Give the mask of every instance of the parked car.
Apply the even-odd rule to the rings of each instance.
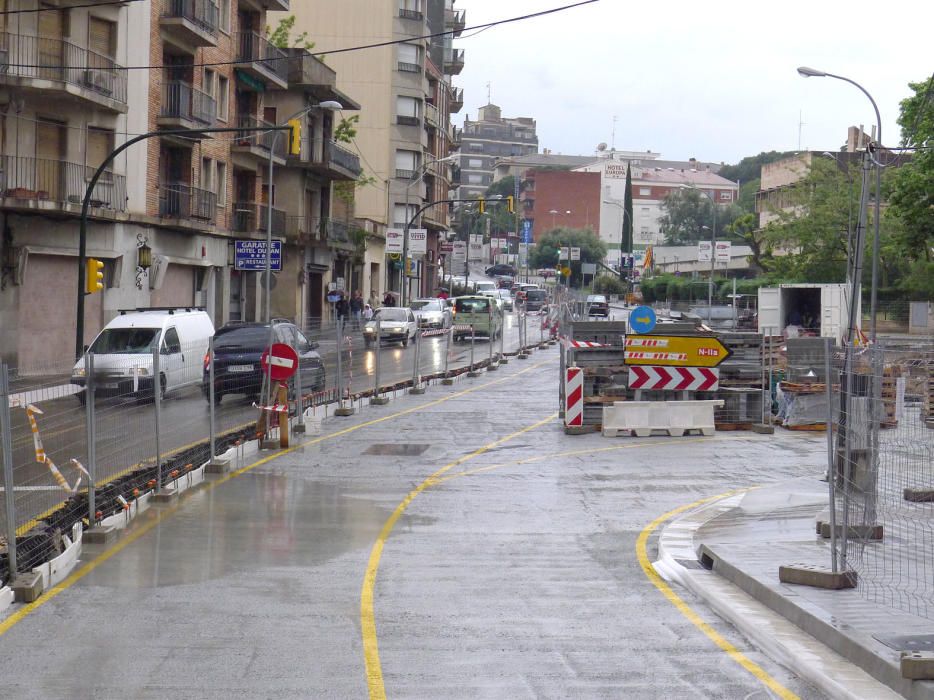
[[[502,263],[498,264],[495,264],[485,269],[485,274],[490,277],[498,275],[502,275],[515,276],[516,270],[514,266],[509,264]]]
[[[261,393],[264,376],[261,359],[270,342],[286,344],[293,348],[298,356],[301,391],[319,391],[325,388],[326,378],[324,365],[317,350],[318,344],[308,339],[296,325],[284,320],[275,320],[271,323],[228,322],[214,333],[214,402],[219,405],[224,395],[233,394],[257,396]],[[206,353],[204,357],[202,377],[202,391],[206,399],[210,400],[210,355]],[[289,396],[294,396],[298,378],[294,376],[288,381]]]
[[[454,317],[454,324],[453,339],[469,338],[472,332],[465,326],[472,326],[474,335],[492,338],[498,337],[502,331],[502,314],[498,311],[496,299],[491,296],[475,295],[477,296],[464,296],[455,298],[453,307]]]
[[[402,346],[407,346],[410,340],[414,339],[418,331],[418,323],[412,309],[399,307],[383,307],[375,311],[373,318],[365,324],[363,331],[364,342],[366,347],[371,347],[373,343],[377,341],[377,320],[380,325],[378,342],[401,342]]]
[[[94,394],[101,396],[134,395],[138,398],[152,398],[154,385],[153,351],[159,347],[159,375],[160,396],[177,389],[197,384],[200,378],[200,361],[207,350],[210,337],[214,334],[214,326],[204,309],[182,307],[127,310],[121,312],[106,325],[88,348],[88,352],[93,353]],[[71,383],[81,386],[86,384],[85,360],[83,356],[73,367]],[[76,394],[83,405],[86,400],[86,392]]]
[[[608,317],[609,313],[609,304],[605,295],[588,295],[586,299],[585,304],[588,316],[601,316]]]
[[[414,299],[410,305],[415,315],[419,328],[434,329],[443,329],[452,326],[452,312],[445,300],[437,298]]]
[[[524,298],[521,303],[524,304],[525,309],[527,312],[534,311],[539,311],[548,303],[548,296],[546,291],[541,289],[530,289],[524,292]]]

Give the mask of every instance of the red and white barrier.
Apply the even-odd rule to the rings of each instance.
[[[719,384],[719,370],[707,368],[672,367],[652,366],[630,366],[629,371],[629,389],[680,391],[717,391]]]
[[[569,427],[578,427],[583,425],[583,372],[582,368],[576,367],[568,367],[566,370],[565,389],[565,425]]]

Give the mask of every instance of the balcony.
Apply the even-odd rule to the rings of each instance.
[[[399,17],[403,19],[421,22],[424,21],[424,14],[420,11],[416,10],[404,9],[399,8]]]
[[[445,52],[445,56],[443,62],[443,69],[446,75],[458,75],[464,68],[464,49],[451,49]]]
[[[425,105],[425,118],[426,124],[434,128],[439,128],[441,121],[440,114],[438,108],[433,104],[426,102]]]
[[[288,164],[297,167],[302,167],[332,180],[356,180],[362,172],[359,156],[332,140],[310,139],[304,138],[301,143],[301,153],[297,155],[289,155]]]
[[[287,216],[286,223],[286,235],[289,239],[301,242],[309,242],[320,238],[320,224],[319,220],[307,215],[301,215],[299,216]]]
[[[156,122],[158,126],[172,128],[195,128],[214,124],[216,117],[216,102],[214,98],[189,84],[182,81],[169,81],[163,84],[162,95],[162,102]]]
[[[237,121],[237,127],[249,129],[235,134],[235,138],[231,143],[231,153],[236,154],[243,154],[267,163],[272,149],[274,162],[280,166],[286,163],[287,132],[254,130],[258,128],[270,128],[276,125],[251,117],[240,117]]]
[[[0,161],[0,204],[5,208],[15,208],[65,212],[79,215],[88,184],[96,169],[81,164],[22,156],[1,156]],[[125,213],[127,207],[125,176],[105,172],[95,185],[90,201],[93,208]]]
[[[236,4],[240,7],[254,12],[275,11],[289,11],[290,7],[290,0],[238,0]]]
[[[258,92],[270,88],[284,89],[288,87],[288,62],[286,53],[255,32],[240,32],[233,35],[237,48],[237,69],[239,77],[248,76],[240,81],[245,87],[254,88]]]
[[[211,0],[163,0],[163,11],[160,17],[160,26],[166,40],[192,53],[199,47],[216,46],[219,22],[218,6]]]
[[[464,102],[463,95],[463,88],[452,88],[448,104],[449,108],[449,113],[453,114],[459,112],[463,107]]]
[[[466,14],[464,10],[445,9],[445,28],[453,33],[454,38],[460,37],[466,26]]]
[[[64,40],[0,32],[0,84],[23,90],[48,92],[78,98],[119,113],[127,112],[127,71],[106,57]]]
[[[397,71],[402,72],[416,74],[421,74],[422,70],[422,66],[418,64],[400,61],[397,61]]]
[[[175,182],[159,184],[159,216],[167,218],[187,219],[197,219],[204,222],[214,223],[216,218],[217,202],[216,193],[191,186],[187,183]]]
[[[252,202],[237,202],[233,204],[232,231],[246,233],[266,232],[268,223],[269,207],[263,204]],[[286,232],[287,215],[284,210],[272,206],[272,226],[271,235],[284,236]]]
[[[353,228],[352,224],[334,219],[327,218],[320,221],[320,230],[329,246],[351,251],[355,248],[354,238],[351,232]]]

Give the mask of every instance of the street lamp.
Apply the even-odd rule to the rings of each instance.
[[[878,265],[880,249],[881,170],[883,165],[872,156],[868,147],[866,155],[872,161],[875,167],[876,183],[874,210],[874,228],[871,287],[870,335],[871,341],[876,342],[876,324]],[[797,72],[803,77],[827,77],[837,79],[848,83],[859,89],[869,100],[872,105],[876,119],[876,141],[881,147],[882,141],[882,132],[880,112],[875,101],[869,92],[858,83],[849,78],[804,66],[797,68]],[[861,221],[865,223],[865,208],[868,203],[868,198],[862,197]],[[859,275],[854,274],[854,290],[858,286]],[[856,308],[856,298],[850,300],[851,310]],[[862,246],[861,236],[857,235],[857,246]],[[852,322],[848,333],[853,333]],[[857,251],[857,260],[861,259]]]
[[[459,157],[459,154],[451,154],[442,158],[429,160],[421,164],[413,173],[410,177],[406,187],[405,210],[405,215],[406,219],[403,232],[403,241],[401,283],[401,306],[405,307],[407,304],[408,281],[406,275],[406,268],[409,244],[409,233],[411,222],[409,215],[410,189],[416,182],[420,182],[426,171],[430,166],[438,163],[451,161]]]
[[[711,251],[710,249],[711,262],[710,277],[708,285],[708,322],[712,322],[712,302],[716,255],[716,237],[717,215],[717,205],[713,197],[706,191],[693,186],[680,185],[680,189],[692,189],[704,195],[710,201],[713,206],[713,226],[711,230]],[[704,226],[701,228],[708,228]]]

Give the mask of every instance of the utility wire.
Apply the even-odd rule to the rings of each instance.
[[[308,55],[317,57],[407,43],[414,41],[454,35],[457,30],[439,32],[400,39],[317,52],[309,52]],[[470,31],[481,30],[505,24],[518,22],[564,11],[600,1],[601,0],[582,0],[578,2],[542,11],[467,27],[460,31]],[[86,70],[87,66],[75,66],[40,64],[8,63],[6,68],[74,69]],[[229,61],[207,62],[184,64],[184,68],[222,66],[229,65],[238,65],[252,61],[235,60]],[[178,69],[179,65],[155,64],[151,65],[128,66],[120,67],[120,70],[152,70],[169,68]],[[291,60],[289,56],[262,58],[261,63],[270,63]],[[126,2],[139,0],[122,0]]]
[[[70,5],[62,7],[56,6],[41,6],[36,8],[28,9],[8,10],[0,11],[0,16],[8,15],[47,12],[76,9],[117,5],[125,5],[134,2],[138,2],[142,0],[115,0],[108,2],[93,2],[84,4]]]

